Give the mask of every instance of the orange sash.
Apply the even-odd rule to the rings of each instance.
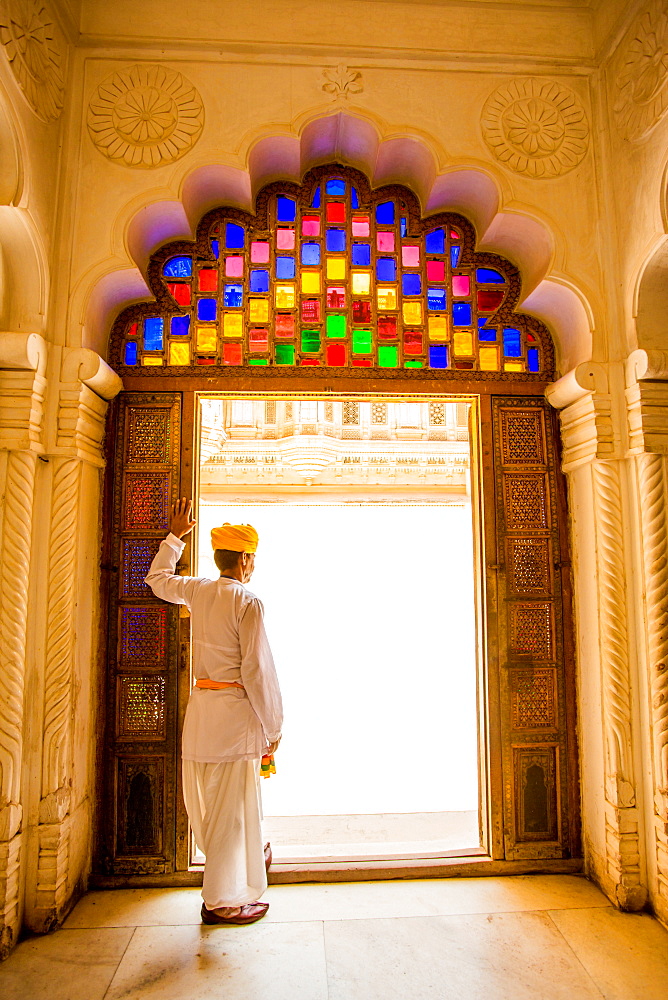
[[[213,680],[209,678],[201,678],[196,680],[196,687],[204,689],[212,689],[217,690],[231,687],[235,687],[243,689],[243,685],[237,682],[221,682]]]

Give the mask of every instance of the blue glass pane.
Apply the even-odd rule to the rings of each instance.
[[[392,258],[378,258],[376,264],[376,269],[377,279],[380,281],[394,281],[396,278],[396,261]]]
[[[442,254],[445,250],[445,234],[444,229],[440,228],[426,234],[426,250],[427,254]]]
[[[471,323],[471,307],[470,303],[453,303],[453,324],[456,326],[469,326]]]
[[[217,312],[216,305],[216,300],[212,298],[203,298],[198,301],[197,308],[197,319],[204,321],[215,321]],[[228,305],[227,298],[227,292],[226,290],[225,300],[225,304]],[[239,294],[239,306],[241,303],[241,294]],[[241,286],[231,286],[238,287],[241,291]]]
[[[301,250],[301,261],[302,265],[311,266],[320,264],[320,243],[303,243]]]
[[[133,365],[137,364],[137,346],[136,342],[130,342],[125,345],[124,361],[125,365]]]
[[[250,275],[250,291],[256,293],[267,293],[269,289],[269,272],[266,270],[251,270]],[[239,286],[231,286],[234,287],[241,287]]]
[[[476,278],[478,282],[487,283],[505,283],[505,278],[497,271],[493,269],[483,268],[478,268],[476,271]]]
[[[190,328],[190,316],[178,316],[176,317],[172,317],[171,322],[171,336],[187,336]]]
[[[167,277],[192,277],[192,258],[188,256],[177,256],[166,262],[163,268],[163,275]]]
[[[457,246],[452,246],[450,251],[451,259],[451,264],[453,268],[457,268],[461,251],[461,247]]]
[[[311,207],[315,208],[319,208],[321,203],[321,192],[319,184],[314,193],[313,198],[311,203]]]
[[[346,232],[342,229],[328,229],[326,233],[326,249],[330,252],[342,252],[346,250]]]
[[[539,372],[539,352],[537,348],[529,348],[527,352],[528,360],[528,370],[532,372]]]
[[[351,204],[353,209],[359,209],[359,202],[358,193],[355,187],[351,187]]]
[[[240,249],[244,247],[244,241],[245,235],[243,227],[233,223],[226,223],[226,249]]]
[[[485,341],[496,342],[497,338],[497,329],[486,329],[480,328],[478,332],[478,337],[480,341]]]
[[[448,350],[447,345],[439,344],[429,346],[429,363],[431,368],[447,368],[448,364]]]
[[[281,280],[294,278],[296,270],[295,263],[295,258],[292,256],[281,256],[276,258],[276,277]]]
[[[326,183],[326,191],[327,195],[338,197],[345,195],[345,190],[346,186],[344,181],[341,179],[329,179]]]
[[[404,273],[402,276],[402,291],[405,296],[420,295],[422,290],[421,277],[419,274],[411,273]]]
[[[395,216],[395,207],[392,201],[379,204],[376,208],[376,220],[379,225],[390,225],[394,224]]]
[[[280,222],[294,222],[296,215],[296,203],[294,199],[283,196],[279,196],[277,199],[277,220]]]
[[[219,257],[220,249],[220,244],[218,239],[212,239],[211,244],[212,252],[216,259],[220,258]]]
[[[428,309],[442,311],[446,309],[446,294],[444,289],[430,289],[428,291]]]
[[[148,318],[144,320],[144,350],[163,350],[163,318]]]
[[[366,267],[370,265],[370,245],[368,244],[354,243],[352,247],[352,262],[354,266]]]
[[[503,328],[503,343],[504,355],[507,357],[522,357],[521,342],[521,335],[519,330],[514,328]]]
[[[224,291],[224,304],[226,308],[236,308],[242,306],[243,290],[242,284],[226,284]],[[200,300],[199,306],[204,302],[210,301],[215,304],[215,300]],[[198,318],[205,319],[204,315]],[[215,318],[215,312],[212,318]]]
[[[406,218],[402,217],[400,221],[400,233],[402,238],[407,235],[407,222]]]

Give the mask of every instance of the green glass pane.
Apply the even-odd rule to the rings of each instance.
[[[379,367],[397,367],[398,359],[398,348],[394,345],[379,345],[378,350],[378,363]]]
[[[305,353],[316,353],[320,351],[320,333],[316,330],[301,330],[301,351]]]
[[[268,365],[268,359],[250,359],[248,363],[252,366],[264,366]]]
[[[416,360],[409,360],[404,363],[404,368],[423,368],[423,362]]]
[[[360,354],[367,354],[372,352],[372,336],[371,331],[354,329],[352,337],[353,343],[353,353]]]
[[[329,338],[342,338],[346,336],[346,317],[342,315],[328,315],[326,322],[326,333]]]
[[[275,357],[277,365],[294,365],[294,346],[286,344],[277,344],[275,348]]]

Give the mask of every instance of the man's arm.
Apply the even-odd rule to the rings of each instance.
[[[192,503],[185,499],[175,502],[170,522],[170,532],[161,544],[147,575],[145,581],[157,597],[172,603],[190,605],[196,578],[175,575],[176,564],[185,546],[182,537],[191,531],[196,522],[191,520]]]
[[[269,745],[275,744],[280,740],[283,721],[283,712],[281,695],[273,659],[264,627],[262,606],[259,600],[253,598],[246,608],[239,624],[239,634],[242,658],[241,669],[241,678],[253,709],[259,718]]]

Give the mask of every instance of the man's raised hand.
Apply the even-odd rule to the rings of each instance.
[[[170,531],[177,537],[181,538],[191,532],[196,523],[196,520],[191,520],[192,507],[192,501],[185,498],[176,501],[172,509],[172,514],[170,522]]]

